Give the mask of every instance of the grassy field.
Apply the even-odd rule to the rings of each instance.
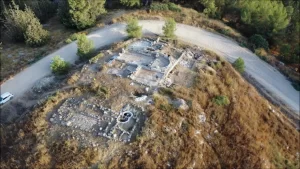
[[[214,64],[203,63],[204,67],[195,68],[190,72],[197,75],[190,87],[175,84],[170,88],[159,88],[157,93],[153,95],[154,104],[148,106],[145,113],[147,120],[142,132],[135,141],[129,144],[121,144],[117,142],[108,142],[105,149],[97,149],[86,147],[81,147],[76,140],[66,140],[49,138],[49,130],[52,124],[48,122],[47,117],[49,113],[57,109],[66,98],[74,97],[88,94],[92,96],[98,92],[99,85],[106,88],[109,94],[105,94],[106,101],[116,109],[119,108],[123,96],[141,90],[130,85],[130,81],[126,79],[116,78],[106,74],[104,66],[100,65],[100,71],[93,74],[86,74],[85,69],[77,72],[69,77],[65,82],[75,87],[59,92],[48,98],[42,106],[37,108],[26,118],[19,122],[1,127],[1,168],[17,168],[21,167],[36,168],[87,168],[93,166],[97,168],[134,168],[179,168],[283,168],[299,168],[299,133],[278,108],[269,103],[250,85],[240,76],[228,62],[208,50],[206,54],[211,59],[218,61]],[[186,100],[189,110],[176,109],[170,101],[179,98]],[[85,78],[94,75],[95,79],[85,80]],[[218,98],[229,98],[226,102]],[[105,56],[99,62],[104,62]]]

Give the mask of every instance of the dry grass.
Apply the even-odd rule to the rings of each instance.
[[[282,114],[278,115],[270,110],[267,101],[259,95],[255,89],[244,81],[238,73],[232,68],[230,64],[225,64],[222,68],[218,69],[216,75],[212,75],[201,72],[193,87],[189,88],[179,86],[171,90],[160,92],[160,95],[154,95],[155,105],[150,107],[149,119],[144,129],[143,135],[130,147],[134,150],[134,155],[125,155],[113,158],[108,164],[108,168],[130,168],[130,166],[136,166],[136,168],[184,168],[192,167],[197,168],[296,168],[300,165],[296,154],[299,149],[299,133],[288,121]],[[183,98],[189,103],[190,109],[184,112],[176,109],[164,109],[169,105],[167,98],[171,96],[177,98]],[[211,102],[216,94],[227,95],[231,102],[228,106],[219,106]],[[198,120],[198,116],[200,112],[205,112],[207,123],[201,125]],[[280,111],[275,107],[275,111]]]

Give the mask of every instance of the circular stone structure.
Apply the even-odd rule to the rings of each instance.
[[[117,120],[117,121],[121,123],[125,123],[128,122],[133,115],[132,112],[128,111],[124,111],[126,112],[122,112],[119,116]]]

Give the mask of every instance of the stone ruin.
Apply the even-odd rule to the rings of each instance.
[[[136,136],[141,129],[142,126],[145,119],[143,115],[143,109],[139,107],[134,105],[128,104],[122,108],[121,112],[116,112],[108,108],[102,106],[98,104],[94,104],[84,99],[74,98],[69,98],[61,105],[57,111],[53,113],[50,119],[51,123],[81,131],[92,133],[93,135],[117,141],[128,142],[132,141]]]
[[[179,59],[172,56],[168,56],[165,54],[161,53],[161,51],[167,44],[160,42],[159,43],[159,39],[155,41],[147,39],[142,39],[142,40],[134,42],[128,46],[127,51],[123,48],[121,53],[117,56],[112,57],[108,62],[110,69],[106,72],[121,77],[129,78],[134,81],[147,86],[158,86],[165,77],[164,75],[171,71],[178,62]]]

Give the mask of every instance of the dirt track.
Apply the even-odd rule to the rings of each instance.
[[[213,51],[225,57],[231,62],[240,56],[244,59],[246,66],[246,72],[258,81],[266,89],[285,103],[299,115],[300,103],[299,95],[300,93],[294,89],[289,81],[279,72],[277,70],[260,59],[257,56],[247,49],[239,46],[236,42],[221,35],[204,30],[203,29],[181,24],[177,24],[176,34],[178,38],[189,43],[203,47]],[[51,54],[45,57],[36,63],[25,69],[14,77],[1,85],[1,93],[8,92],[6,91],[13,93],[16,97],[20,96],[33,86],[36,81],[51,73],[50,66],[50,61],[54,56],[59,55],[69,62],[73,63],[79,58],[76,54],[77,49],[75,41],[74,42],[65,46]],[[96,49],[102,47],[126,38],[125,28],[125,24],[121,24],[117,23],[91,33],[88,37],[94,41]],[[162,34],[162,29],[163,21],[144,20],[139,22],[143,27],[144,33],[149,33]]]

